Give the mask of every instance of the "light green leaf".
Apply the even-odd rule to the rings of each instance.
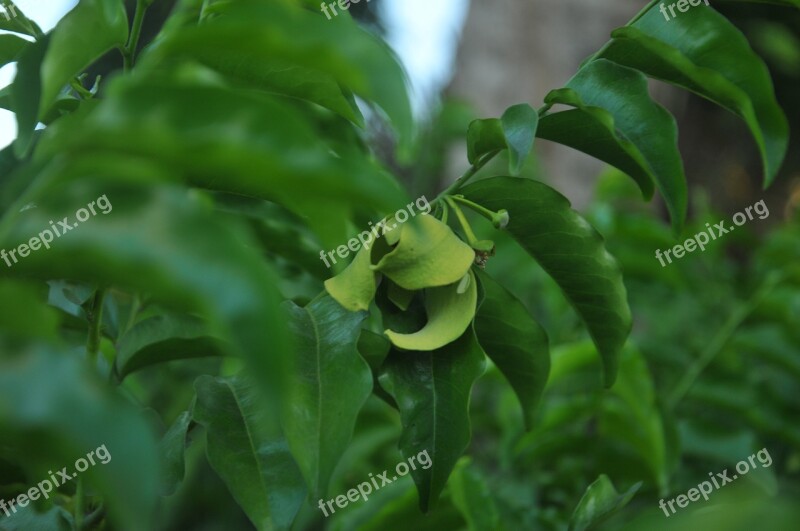
[[[306,496],[306,490],[298,467],[289,451],[286,441],[275,429],[269,413],[265,412],[263,399],[250,384],[240,378],[226,379],[202,376],[195,383],[197,399],[193,415],[195,420],[207,429],[207,453],[210,464],[225,483],[231,493],[258,531],[289,530],[292,523]]]
[[[575,510],[569,523],[569,531],[587,531],[595,529],[597,525],[627,505],[641,486],[641,482],[634,485],[623,494],[618,494],[610,479],[602,473],[597,480],[588,487]]]
[[[408,290],[417,290],[428,287],[443,286],[459,281],[467,272],[474,261],[475,253],[469,246],[458,238],[448,226],[430,215],[421,215],[413,218],[400,226],[399,241],[395,248],[380,259],[373,269],[384,274],[401,287]]]
[[[619,136],[625,138],[635,146],[647,162],[647,170],[653,178],[666,204],[675,230],[679,232],[685,219],[687,206],[687,187],[681,158],[677,145],[677,127],[673,116],[650,98],[645,76],[639,72],[603,59],[596,59],[583,66],[566,86],[567,90],[562,89],[550,92],[544,101],[549,105],[561,104],[577,107],[598,107],[610,113]],[[572,136],[561,136],[558,141],[577,149],[588,144],[578,129]],[[644,193],[648,196],[648,190],[640,174],[638,182]],[[620,149],[626,151],[635,160],[636,154],[623,145]],[[595,135],[598,127],[595,123],[589,131]],[[630,160],[627,168],[619,168],[624,171],[630,171]],[[591,120],[596,121],[599,117],[595,115]]]
[[[400,449],[405,459],[427,451],[432,463],[428,469],[418,468],[411,473],[418,490],[420,507],[425,512],[434,507],[457,461],[469,444],[471,433],[469,414],[469,402],[473,384],[483,374],[486,364],[485,356],[475,338],[473,330],[469,329],[458,340],[435,351],[415,353],[392,351],[383,366],[379,380],[382,386],[395,400],[399,408],[403,429],[399,444]]]
[[[289,387],[289,398],[284,405],[283,424],[287,439],[314,499],[326,496],[330,478],[342,454],[349,444],[359,412],[372,391],[372,374],[369,366],[358,353],[357,346],[361,323],[366,316],[365,312],[349,312],[327,294],[323,293],[303,309],[289,302],[290,328],[297,343],[297,352],[294,365],[294,376]]]
[[[666,22],[656,5],[630,26],[617,29],[612,34],[612,39],[599,56],[640,71],[649,76],[684,88],[715,102],[743,119],[749,128],[757,144],[762,157],[765,185],[769,185],[775,177],[785,156],[788,144],[788,126],[787,121],[775,98],[773,85],[766,65],[754,52],[741,32],[723,16],[703,4],[692,9],[691,16],[677,17]]]
[[[485,299],[478,309],[475,320],[475,331],[481,346],[488,356],[510,383],[522,407],[526,428],[531,429],[537,405],[549,376],[550,362],[548,339],[544,330],[530,315],[521,302],[486,273],[479,270],[478,277],[485,292]]]
[[[602,237],[578,213],[571,209],[569,201],[550,187],[532,180],[508,177],[496,177],[471,184],[460,190],[467,198],[491,210],[507,209],[511,217],[507,230],[556,282],[584,321],[603,359],[606,386],[612,386],[616,376],[619,354],[631,329],[632,319],[619,265],[605,248]]]
[[[468,284],[464,292],[459,292],[460,282],[445,286],[427,289],[424,294],[427,322],[422,329],[413,333],[400,333],[387,329],[385,334],[393,344],[400,349],[418,351],[432,351],[438,349],[462,336],[471,323],[475,315],[477,300],[477,284],[473,272],[468,271]]]

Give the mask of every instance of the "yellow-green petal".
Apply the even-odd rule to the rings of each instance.
[[[375,296],[376,288],[376,274],[371,268],[370,253],[368,249],[362,248],[347,268],[338,275],[325,281],[325,288],[330,295],[334,299],[347,310],[354,311],[368,310],[370,303]]]
[[[412,334],[402,334],[386,329],[385,334],[395,346],[405,350],[430,351],[440,348],[458,339],[470,325],[476,313],[477,293],[477,285],[473,272],[468,270],[469,281],[464,293],[458,293],[461,280],[446,286],[427,289],[425,293],[425,305],[428,321],[422,329]]]
[[[398,245],[381,259],[372,269],[384,274],[402,288],[409,290],[417,290],[430,287],[444,286],[459,281],[469,270],[474,261],[475,253],[468,245],[458,238],[448,226],[430,215],[422,215],[412,219],[402,225]]]

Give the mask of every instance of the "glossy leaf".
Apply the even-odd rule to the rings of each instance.
[[[650,98],[645,76],[639,72],[603,59],[596,59],[583,66],[567,84],[566,88],[553,91],[544,99],[548,105],[563,104],[579,108],[587,106],[600,108],[610,113],[614,121],[614,128],[637,148],[647,162],[647,170],[655,182],[668,208],[674,230],[679,231],[685,219],[687,206],[687,187],[681,158],[677,145],[677,127],[673,116]],[[572,136],[562,136],[559,141],[577,149],[588,143],[579,130]],[[638,182],[645,195],[649,195],[640,175]],[[626,151],[635,160],[635,153],[623,145],[620,149]],[[590,132],[595,135],[598,125],[594,124]],[[624,171],[629,171],[631,161],[627,161],[628,168],[619,168]],[[593,116],[595,120],[603,117]]]
[[[618,493],[610,479],[605,475],[601,475],[598,479],[588,487],[575,510],[569,524],[569,531],[587,531],[595,528],[600,523],[627,505],[640,488],[641,483],[636,484],[622,494]]]
[[[509,164],[509,170],[512,175],[518,175],[523,163],[531,151],[536,134],[538,123],[538,112],[527,104],[521,104],[510,107],[506,110],[500,119],[491,119],[475,120],[470,124],[467,137],[468,159],[474,165],[483,155],[508,148]]]
[[[425,289],[424,296],[425,312],[427,316],[427,321],[424,327],[418,331],[411,333],[401,333],[387,329],[384,333],[394,345],[402,350],[423,351],[432,351],[438,349],[462,336],[472,322],[475,315],[477,300],[477,283],[473,273],[469,270],[467,279],[469,283],[464,292],[459,292],[460,281],[450,285]]]
[[[603,239],[578,213],[571,209],[569,201],[550,187],[532,180],[508,177],[496,177],[471,184],[460,190],[467,198],[491,210],[507,209],[510,215],[510,223],[506,229],[557,283],[585,323],[602,357],[606,386],[612,386],[616,376],[619,354],[631,328],[632,319],[619,265],[604,247]]]
[[[484,372],[486,364],[485,356],[475,338],[473,330],[469,329],[458,340],[432,352],[412,353],[392,351],[386,361],[379,379],[382,386],[395,400],[399,408],[403,429],[399,444],[402,454],[407,458],[427,450],[433,465],[426,470],[419,467],[411,472],[419,493],[420,508],[425,512],[434,507],[457,461],[469,444],[471,433],[469,414],[469,402],[473,384]]]
[[[225,483],[233,496],[245,512],[257,530],[261,531],[290,529],[293,521],[305,498],[306,491],[299,469],[290,452],[284,438],[273,431],[274,426],[264,409],[262,399],[247,382],[239,378],[225,379],[202,376],[195,383],[197,399],[193,415],[195,420],[206,428],[207,453],[210,464]]]
[[[297,344],[297,352],[294,365],[294,376],[289,387],[289,398],[286,402],[283,417],[284,430],[289,444],[302,472],[313,498],[326,497],[331,475],[349,442],[360,410],[372,391],[372,374],[369,366],[356,350],[361,323],[366,316],[365,312],[349,312],[326,294],[322,294],[302,309],[289,301],[290,327]]]
[[[227,349],[220,341],[210,336],[208,325],[197,317],[174,314],[162,314],[143,320],[135,325],[121,337],[118,343],[117,366],[119,374],[122,378],[135,371],[151,365],[181,359],[220,355]]]
[[[527,429],[531,429],[534,421],[534,414],[548,378],[550,366],[550,358],[547,334],[544,330],[530,315],[522,303],[502,286],[483,271],[478,271],[478,277],[485,292],[485,299],[478,309],[475,319],[475,330],[479,343],[488,356],[510,383],[521,404]]]
[[[666,24],[656,5],[630,26],[617,29],[612,34],[612,39],[599,56],[638,70],[651,77],[683,87],[716,103],[741,117],[746,123],[754,137],[762,157],[765,185],[769,185],[775,177],[785,156],[788,144],[788,126],[787,121],[775,98],[773,86],[767,67],[751,48],[746,39],[736,27],[713,9],[702,4],[692,9],[691,16],[677,17]]]
[[[401,287],[408,290],[417,290],[428,287],[443,286],[459,281],[467,272],[474,261],[475,253],[467,244],[460,240],[448,226],[430,215],[421,215],[413,218],[400,226],[399,241],[394,249],[380,259],[373,269],[385,275]]]

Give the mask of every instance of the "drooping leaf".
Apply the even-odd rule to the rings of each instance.
[[[485,356],[469,328],[460,339],[435,351],[415,353],[392,351],[386,361],[379,378],[382,386],[395,400],[399,408],[403,429],[399,444],[401,452],[407,458],[427,450],[433,464],[427,469],[418,468],[410,471],[419,492],[420,507],[425,512],[434,507],[456,462],[467,447],[471,437],[469,413],[469,401],[473,384],[483,374],[486,364]]]
[[[187,435],[192,419],[192,414],[188,411],[182,412],[162,438],[159,444],[159,454],[161,458],[161,496],[169,496],[175,493],[179,485],[183,481],[185,473],[185,452],[187,444]]]
[[[544,99],[548,105],[561,104],[580,108],[588,106],[602,108],[612,116],[617,134],[631,142],[643,156],[647,163],[645,170],[651,175],[664,199],[671,217],[673,228],[679,232],[685,219],[687,206],[687,188],[682,161],[677,145],[677,127],[673,116],[650,98],[645,76],[639,72],[604,59],[596,59],[583,66],[567,84],[566,88],[553,91]],[[587,139],[582,137],[581,129],[576,129],[573,135],[560,135],[558,141],[577,149],[587,146]],[[630,160],[624,159],[627,167],[620,170],[629,171],[632,163],[638,157],[624,144],[618,149],[630,154]],[[640,173],[632,175],[637,180],[645,195],[649,193]],[[596,135],[600,124],[592,124],[588,132]],[[593,122],[606,119],[595,114],[591,118]],[[621,153],[611,155],[616,159]]]
[[[769,185],[775,177],[785,156],[788,144],[788,126],[787,121],[775,98],[773,86],[767,67],[754,51],[740,31],[724,17],[708,6],[702,4],[693,8],[691,16],[677,17],[665,24],[657,5],[653,7],[631,25],[617,29],[612,34],[612,39],[599,56],[640,71],[649,76],[690,90],[722,106],[743,119],[753,135],[762,157],[765,185]]]
[[[641,482],[634,485],[622,494],[618,494],[611,480],[603,473],[597,480],[588,487],[572,515],[569,526],[569,531],[587,531],[595,528],[600,523],[628,504],[641,486]]]
[[[240,378],[226,379],[202,376],[195,383],[197,399],[193,415],[195,420],[207,429],[207,453],[210,464],[225,483],[232,495],[245,512],[258,531],[289,530],[306,496],[306,491],[301,474],[284,438],[275,429],[274,421],[264,409],[262,399],[250,384]]]
[[[466,274],[474,261],[475,253],[467,244],[460,240],[448,226],[430,215],[421,215],[413,218],[400,226],[399,241],[396,247],[380,259],[373,269],[385,275],[401,287],[408,290],[417,290],[429,287],[448,285],[458,281]]]
[[[510,221],[506,229],[556,282],[584,321],[603,359],[606,386],[611,386],[615,380],[619,354],[631,328],[632,319],[619,265],[604,247],[603,239],[578,213],[571,209],[569,201],[550,187],[532,180],[508,177],[496,177],[471,184],[460,190],[467,198],[491,210],[508,209]]]
[[[475,330],[479,343],[488,356],[510,383],[521,404],[527,430],[532,427],[535,410],[548,378],[550,366],[548,339],[544,330],[530,315],[521,302],[486,273],[479,270],[478,276],[485,291],[486,296],[475,317]]]
[[[116,360],[119,376],[123,378],[132,372],[151,365],[181,359],[220,355],[229,348],[224,346],[220,340],[212,337],[207,324],[197,317],[167,313],[148,318],[136,324],[120,338],[117,346],[118,352]]]
[[[18,57],[17,66],[17,72],[11,90],[11,103],[16,117],[18,133],[14,145],[14,154],[19,158],[23,158],[29,151],[34,135],[34,131],[38,122],[40,95],[42,85],[41,70],[42,63],[49,45],[49,36],[27,46]]]
[[[509,156],[509,170],[512,175],[518,175],[523,163],[531,151],[536,135],[539,117],[537,111],[527,104],[519,104],[508,108],[500,119],[483,119],[473,121],[469,127],[467,137],[468,159],[474,165],[483,155],[508,148]]]
[[[324,292],[304,308],[289,302],[290,328],[297,343],[294,371],[283,416],[283,423],[286,437],[312,494],[316,498],[326,496],[329,482],[334,469],[350,440],[360,410],[372,391],[372,374],[369,366],[359,354],[357,348],[361,322],[366,318],[366,312],[349,312]]]
[[[401,333],[388,329],[384,333],[393,344],[400,349],[416,351],[432,351],[438,349],[462,336],[472,322],[475,315],[477,300],[477,283],[473,272],[469,271],[466,289],[459,293],[460,281],[446,286],[425,289],[424,296],[427,321],[424,327],[418,331],[411,333]]]

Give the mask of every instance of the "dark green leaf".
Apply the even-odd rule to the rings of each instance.
[[[399,442],[401,452],[406,459],[427,451],[433,464],[426,470],[419,467],[411,472],[419,493],[420,506],[424,513],[434,507],[456,462],[469,444],[471,433],[469,414],[469,402],[473,384],[483,374],[486,364],[485,356],[477,342],[472,329],[468,329],[461,338],[435,351],[412,353],[393,350],[385,362],[380,379],[381,385],[395,400],[399,408],[404,431]]]
[[[233,496],[248,516],[258,531],[279,530],[288,530],[305,498],[306,490],[299,470],[283,437],[276,433],[273,421],[263,406],[263,400],[250,385],[240,379],[226,379],[203,376],[196,381],[197,400],[193,415],[195,420],[207,429],[207,453],[210,464],[223,480]]]
[[[593,483],[587,489],[575,510],[570,521],[569,531],[586,531],[590,530],[622,508],[632,499],[640,487],[641,483],[635,484],[623,494],[619,494],[608,477],[603,474]]]
[[[133,531],[152,528],[158,488],[158,463],[155,437],[147,424],[126,400],[112,394],[96,376],[88,372],[86,364],[67,351],[58,351],[42,346],[33,346],[17,351],[11,358],[6,354],[0,358],[0,446],[17,450],[31,482],[48,477],[47,470],[58,470],[66,466],[71,476],[76,472],[72,465],[80,457],[103,446],[111,458],[104,463],[99,459],[78,477],[102,492],[115,528]]]
[[[508,209],[510,220],[507,230],[558,284],[584,321],[603,359],[606,386],[612,386],[616,376],[619,354],[631,328],[631,315],[619,265],[604,247],[603,238],[578,213],[571,209],[569,201],[550,187],[532,180],[508,177],[496,177],[471,184],[460,190],[467,198],[491,210]]]
[[[15,35],[9,34],[0,35],[0,66],[3,66],[8,63],[15,61],[19,54],[30,42]],[[0,18],[2,18],[1,13]]]
[[[192,421],[192,416],[188,411],[180,414],[168,431],[164,435],[159,445],[159,452],[162,464],[161,485],[161,496],[169,496],[175,493],[179,485],[183,481],[185,473],[185,451],[188,443],[187,438],[189,427]]]
[[[765,185],[769,185],[775,177],[785,156],[788,144],[788,126],[787,121],[775,98],[773,86],[767,67],[751,48],[743,34],[725,18],[713,9],[701,4],[692,9],[691,16],[677,17],[667,23],[656,5],[631,25],[615,30],[612,34],[612,39],[599,56],[638,70],[649,76],[690,90],[722,106],[743,119],[753,135],[762,156]]]
[[[369,366],[359,354],[356,348],[362,322],[367,312],[348,312],[325,292],[302,309],[289,301],[290,327],[297,343],[294,373],[283,418],[286,437],[314,498],[326,496],[331,475],[349,442],[360,410],[372,391],[372,374]]]
[[[484,302],[479,306],[475,321],[475,331],[482,348],[511,384],[522,406],[525,424],[528,429],[532,427],[535,410],[548,378],[550,362],[548,339],[544,330],[530,315],[522,303],[502,286],[484,272],[479,270],[478,275],[486,295]]]
[[[538,123],[538,114],[529,104],[520,104],[508,108],[500,119],[491,119],[475,120],[470,124],[467,137],[468,159],[470,163],[475,164],[482,156],[499,150],[508,149],[509,153],[509,170],[512,175],[518,175],[523,163],[531,151],[536,134]]]
[[[590,107],[602,108],[612,115],[614,127],[620,136],[631,142],[643,156],[647,163],[646,171],[652,176],[668,207],[674,230],[679,231],[685,219],[687,206],[687,189],[682,162],[677,145],[677,128],[673,116],[650,98],[645,76],[639,72],[603,59],[596,59],[583,66],[567,85],[567,89],[554,90],[544,99],[548,105],[563,104],[579,108]],[[563,135],[557,140],[577,149],[588,145],[579,128],[571,136]],[[637,158],[628,146],[621,145],[619,149],[628,153],[633,161]],[[593,135],[597,134],[599,124],[592,124],[588,132]],[[646,196],[648,191],[640,176],[639,184]],[[631,160],[626,160],[626,168],[619,168],[624,171],[630,171]],[[603,118],[596,115],[591,117],[593,122]]]
[[[135,325],[121,337],[118,343],[117,368],[120,377],[122,378],[135,371],[148,366],[175,360],[220,355],[228,349],[217,339],[211,337],[208,324],[196,317],[184,315],[166,313],[143,320]]]
[[[24,49],[19,57],[17,64],[17,72],[11,90],[11,101],[16,116],[18,132],[14,145],[14,153],[19,158],[24,157],[29,151],[34,135],[35,128],[38,123],[40,96],[42,84],[41,71],[42,63],[48,48],[49,36],[31,44]]]

